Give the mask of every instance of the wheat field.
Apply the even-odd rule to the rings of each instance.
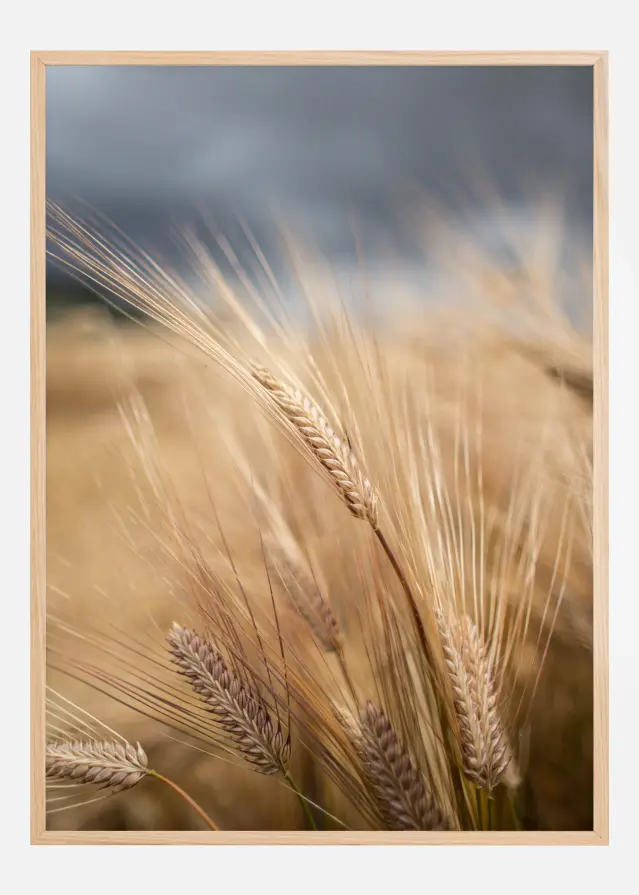
[[[58,254],[141,315],[143,324],[118,322],[100,309],[65,314],[47,328],[47,482],[48,828],[137,830],[450,829],[592,830],[592,348],[589,333],[565,314],[564,291],[590,296],[587,268],[565,272],[549,250],[552,234],[521,250],[518,267],[504,269],[465,238],[454,244],[446,277],[426,302],[400,282],[383,282],[384,302],[352,308],[328,268],[292,253],[304,314],[288,307],[264,258],[253,272],[223,273],[209,256],[194,252],[211,287],[205,299],[182,279],[138,253],[111,246],[54,208],[52,235]]]

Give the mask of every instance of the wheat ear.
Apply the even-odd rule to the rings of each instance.
[[[274,724],[267,706],[240,678],[229,669],[221,653],[210,644],[195,633],[174,623],[168,637],[169,647],[173,660],[225,732],[229,735],[242,756],[260,772],[265,774],[286,773],[290,750],[290,739],[285,739],[279,724]]]
[[[427,789],[424,779],[415,767],[409,755],[383,711],[368,701],[361,712],[359,724],[352,716],[348,721],[342,713],[349,734],[363,767],[366,779],[384,823],[392,830],[447,830],[451,827]]]
[[[147,756],[139,743],[134,747],[128,743],[90,740],[86,741],[70,741],[48,744],[46,748],[46,778],[64,778],[78,784],[88,783],[95,784],[100,788],[109,788],[115,793],[133,786],[149,773]]]
[[[367,520],[377,529],[377,496],[369,480],[364,476],[354,455],[345,440],[334,432],[320,408],[298,389],[294,389],[281,382],[262,366],[250,363],[250,373],[269,394],[276,405],[299,434],[309,449],[328,473],[339,494],[352,514],[358,518]]]
[[[512,752],[497,709],[497,693],[494,683],[492,667],[487,655],[485,646],[474,622],[467,616],[460,622],[448,624],[442,612],[437,612],[437,618],[445,660],[453,690],[453,700],[458,724],[464,774],[475,784],[491,792],[504,776],[512,760]]]
[[[378,511],[378,496],[370,481],[364,476],[354,455],[344,440],[335,434],[321,410],[298,389],[293,389],[281,382],[262,366],[252,363],[249,368],[252,375],[270,395],[275,404],[300,435],[302,439],[330,476],[345,504],[355,517],[369,521],[396,574],[408,601],[424,654],[432,667],[431,652],[421,616],[411,587],[393,551],[379,526]]]
[[[295,607],[310,629],[322,649],[328,652],[338,650],[340,646],[341,634],[338,622],[326,597],[313,577],[296,544],[290,539],[279,540],[267,534],[264,538],[268,559]]]

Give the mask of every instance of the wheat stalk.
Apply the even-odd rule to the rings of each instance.
[[[228,667],[221,653],[195,633],[174,623],[168,636],[169,648],[175,663],[221,726],[229,735],[244,758],[263,774],[286,773],[290,752],[290,740],[284,737],[279,723],[275,727],[267,706]]]
[[[355,456],[344,439],[338,436],[333,430],[319,407],[298,389],[293,389],[281,382],[262,366],[253,363],[249,365],[251,374],[270,395],[273,401],[292,425],[329,475],[338,492],[355,518],[366,519],[377,529],[377,496],[370,482],[363,474]]]
[[[67,779],[78,784],[90,783],[95,784],[100,788],[110,788],[114,793],[134,786],[149,773],[147,756],[139,743],[134,747],[128,743],[90,740],[86,741],[70,741],[46,744],[46,778],[51,779]]]
[[[299,433],[310,450],[330,476],[345,504],[354,516],[368,521],[393,568],[408,601],[423,651],[429,664],[433,665],[429,644],[421,617],[411,586],[388,541],[379,526],[378,511],[378,495],[369,480],[363,475],[355,456],[343,439],[336,435],[318,406],[298,389],[292,389],[281,382],[262,366],[252,363],[249,367],[253,376],[268,392],[285,417]]]
[[[392,830],[450,830],[450,825],[428,791],[424,779],[415,767],[408,753],[386,715],[369,700],[360,714],[359,723],[351,716],[340,713],[364,769],[366,779],[384,823]]]
[[[454,706],[458,724],[464,774],[475,784],[491,792],[505,775],[513,757],[497,708],[497,692],[494,685],[493,670],[486,652],[486,648],[474,622],[466,615],[461,623],[447,624],[443,612],[437,612],[437,619],[445,661],[452,686]]]
[[[329,473],[340,495],[354,517],[369,521],[376,536],[387,556],[407,597],[423,650],[431,665],[431,653],[420,613],[411,587],[395,555],[379,525],[378,512],[378,496],[370,481],[363,475],[356,458],[344,440],[336,435],[318,406],[298,389],[292,389],[281,382],[262,366],[252,363],[249,367],[254,378],[268,391],[278,408],[298,432],[313,454]]]

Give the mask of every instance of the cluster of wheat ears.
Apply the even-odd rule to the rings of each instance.
[[[167,767],[152,770],[153,746],[163,735],[189,759],[228,771],[228,788],[250,771],[277,781],[267,798],[293,804],[285,824],[309,829],[486,830],[533,828],[543,825],[530,806],[544,798],[535,763],[553,731],[562,740],[547,752],[578,764],[550,694],[567,660],[587,669],[576,682],[586,703],[592,648],[592,375],[590,346],[558,309],[555,284],[529,270],[483,282],[470,255],[455,263],[491,293],[491,317],[472,306],[455,315],[368,310],[364,323],[318,271],[301,304],[288,305],[265,258],[246,230],[256,263],[251,272],[220,239],[231,277],[190,236],[185,243],[203,278],[194,285],[137,250],[120,233],[89,225],[51,206],[49,236],[54,256],[119,305],[141,313],[156,345],[172,344],[176,411],[193,447],[187,487],[174,479],[152,400],[124,343],[135,327],[109,337],[112,355],[118,357],[117,418],[128,445],[119,465],[133,480],[137,510],[104,489],[127,550],[156,575],[144,588],[112,576],[97,600],[50,580],[47,637],[50,674],[46,766],[50,815],[161,781],[187,802],[194,823],[233,829],[233,812],[217,778],[211,795],[200,776],[196,792],[185,792]],[[105,699],[120,707],[127,740],[96,717]],[[93,703],[81,709],[73,696],[76,683]],[[164,590],[161,607],[147,593],[154,585]],[[243,800],[252,795],[250,779],[236,789]],[[576,736],[592,736],[586,719]],[[292,253],[292,269],[304,262]]]

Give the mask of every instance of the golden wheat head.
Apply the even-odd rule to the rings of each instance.
[[[147,756],[139,743],[134,747],[128,743],[86,740],[46,744],[46,778],[51,779],[67,779],[71,782],[79,784],[88,783],[95,784],[100,788],[109,788],[113,793],[133,787],[149,773]]]
[[[267,706],[238,676],[229,669],[221,653],[195,633],[174,623],[168,637],[169,649],[182,674],[188,679],[193,689],[229,736],[242,756],[260,772],[266,774],[285,773],[290,755],[290,740],[285,739],[279,723],[275,724]]]
[[[347,443],[334,432],[320,408],[298,389],[293,389],[281,382],[262,366],[251,363],[250,370],[252,375],[268,393],[277,407],[297,432],[330,477],[339,494],[352,514],[357,518],[368,520],[373,527],[377,529],[377,496],[369,480],[364,476],[354,455]]]
[[[460,623],[448,624],[440,611],[437,616],[445,660],[453,692],[454,706],[458,723],[464,773],[472,781],[482,788],[492,791],[502,779],[513,758],[509,743],[499,715],[493,671],[482,639],[473,621],[467,615]]]

